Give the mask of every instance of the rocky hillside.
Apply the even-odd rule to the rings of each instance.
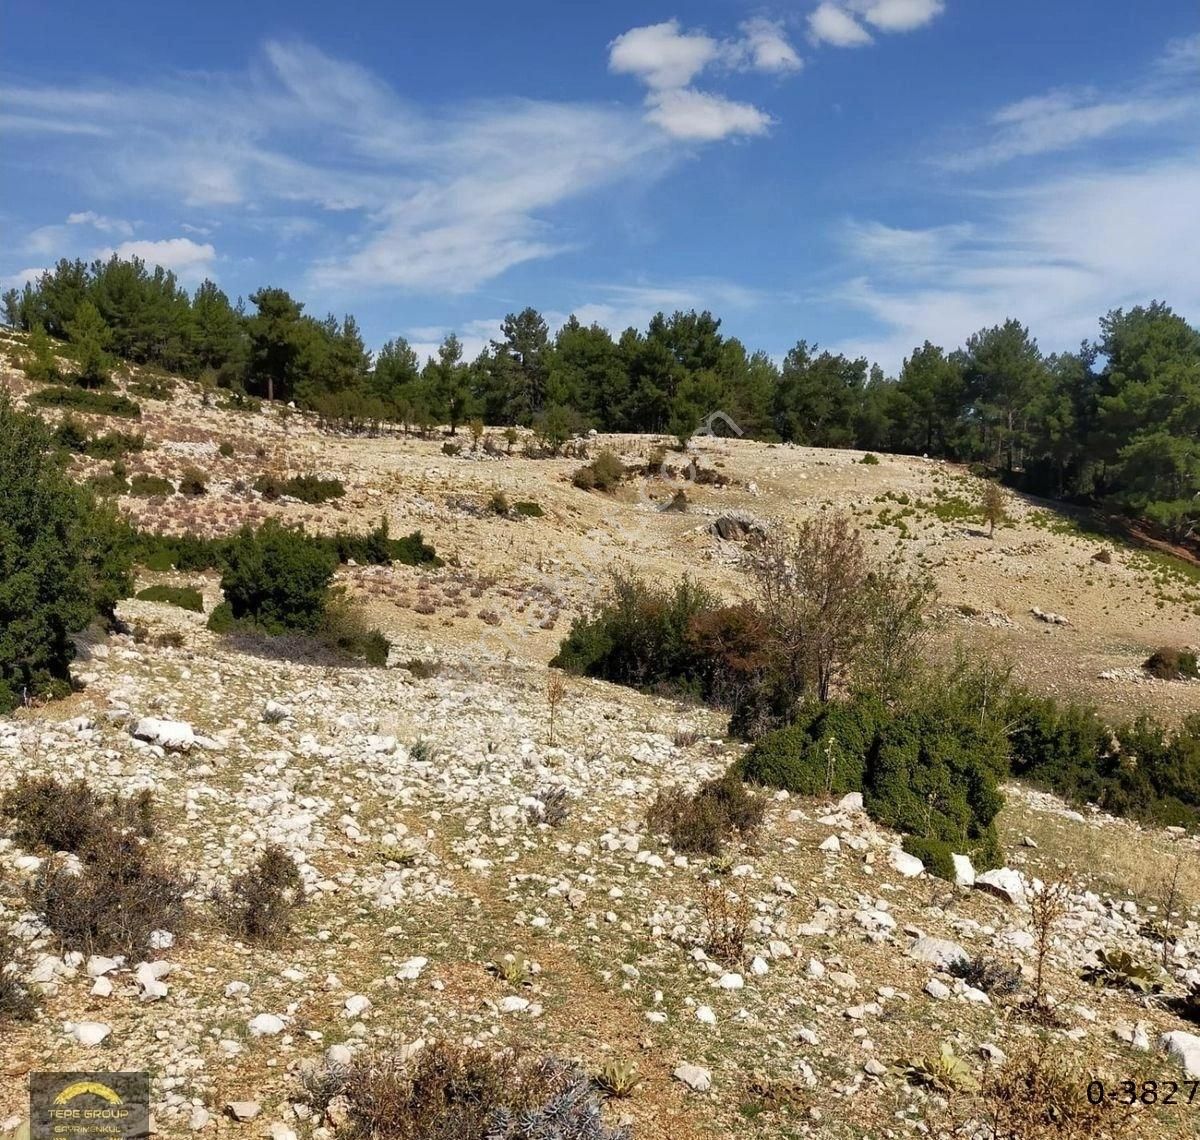
[[[545,662],[613,564],[625,563],[663,580],[689,571],[731,597],[746,590],[736,526],[712,524],[782,525],[830,503],[853,511],[881,551],[924,562],[939,580],[945,636],[996,642],[1035,686],[1088,695],[1124,713],[1146,706],[1176,715],[1200,709],[1200,683],[1150,681],[1138,667],[1153,645],[1200,643],[1197,584],[1186,568],[1084,533],[1044,504],[1010,501],[1011,522],[989,539],[973,515],[974,485],[962,471],[921,460],[703,439],[692,450],[702,476],[636,477],[609,496],[571,486],[578,459],[528,459],[504,444],[446,455],[442,439],[332,437],[303,416],[226,408],[180,381],[168,401],[141,395],[138,424],[84,417],[94,430],[142,430],[152,446],[125,459],[129,475],[204,473],[206,493],[120,501],[147,528],[223,534],[243,521],[276,516],[322,531],[364,529],[385,515],[395,535],[419,528],[447,562],[441,569],[346,567],[339,574],[395,644],[389,670],[333,666],[285,644],[217,638],[195,612],[134,599],[119,608],[132,633],[85,642],[73,697],[0,720],[0,791],[24,774],[86,779],[99,794],[153,791],[159,815],[153,843],[188,880],[189,927],[158,932],[148,962],[61,953],[23,897],[44,857],[0,838],[0,928],[16,939],[14,970],[40,999],[34,1020],[5,1025],[0,1042],[0,1135],[20,1128],[30,1070],[150,1070],[159,1133],[324,1138],[350,1127],[343,1111],[314,1110],[304,1076],[378,1052],[412,1055],[438,1041],[524,1046],[577,1060],[594,1075],[635,1065],[641,1083],[604,1110],[644,1138],[916,1135],[979,1119],[987,1106],[973,1089],[1044,1040],[1081,1094],[1089,1079],[1181,1082],[1177,1102],[1138,1109],[1125,1135],[1192,1136],[1199,1109],[1185,1103],[1200,1070],[1200,1029],[1169,1003],[1200,982],[1200,851],[1195,840],[1069,809],[1016,787],[1000,820],[1010,866],[972,883],[932,879],[848,798],[836,803],[775,796],[753,841],[710,858],[679,855],[645,827],[646,808],[660,789],[720,774],[739,753],[716,713],[570,677],[552,722]],[[232,935],[214,898],[271,843],[284,848],[299,867],[305,894],[289,928],[265,948]],[[267,474],[338,477],[347,494],[319,507],[261,496],[252,485]],[[1062,909],[1040,954],[1035,905],[1044,884],[1063,882]],[[220,599],[214,576],[155,574],[141,581],[198,585],[207,611]],[[593,441],[644,465],[657,440],[625,437]],[[540,506],[540,517],[493,511],[495,492]],[[736,953],[715,936],[744,907]],[[1154,985],[1117,968],[1121,953],[1153,970]],[[105,461],[75,459],[80,479],[109,468]],[[1043,961],[1043,1003],[1028,1009]],[[687,510],[662,510],[683,489]]]

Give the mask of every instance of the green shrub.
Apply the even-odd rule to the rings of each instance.
[[[175,570],[182,572],[194,572],[224,568],[224,553],[228,540],[220,539],[207,539],[188,533],[181,536],[161,535],[141,531],[137,537],[135,558],[138,563],[153,571],[164,572]]]
[[[1025,692],[1016,692],[1011,698],[1006,716],[1010,724],[1010,766],[1013,774],[1068,798],[1098,798],[1104,781],[1103,772],[1111,766],[1110,748],[1111,730],[1092,709],[1073,703],[1062,705],[1050,698],[1037,698]]]
[[[207,475],[199,469],[193,466],[189,466],[183,471],[178,487],[179,494],[191,497],[198,497],[207,494]]]
[[[221,581],[221,588],[235,620],[252,624],[269,633],[280,633],[288,631],[314,632],[320,624],[325,608],[330,582],[337,565],[337,558],[326,545],[297,530],[289,529],[269,519],[257,532],[246,526],[227,544],[224,554],[225,568]]]
[[[50,386],[38,390],[31,395],[30,402],[40,407],[63,407],[96,414],[140,419],[141,410],[137,403],[121,395],[83,388],[63,386]]]
[[[218,448],[218,454],[223,458],[232,458],[235,453],[232,443],[226,440],[221,442]]]
[[[208,629],[214,633],[225,634],[232,632],[238,628],[238,623],[233,614],[232,608],[228,602],[221,602],[211,610],[206,624]]]
[[[863,789],[867,757],[888,714],[882,703],[872,698],[860,698],[849,702],[808,702],[801,706],[793,725],[761,735],[740,763],[742,777],[752,782],[806,796],[839,795]]]
[[[596,482],[594,470],[591,465],[585,465],[575,471],[572,477],[573,486],[586,491],[594,490],[596,486]]]
[[[572,477],[574,485],[586,490],[596,489],[606,492],[615,488],[625,476],[626,470],[619,458],[609,449],[603,449],[592,462],[577,470]]]
[[[522,517],[533,518],[539,518],[543,517],[545,512],[537,502],[531,501],[517,501],[513,503],[513,511],[518,515]]]
[[[116,460],[127,454],[146,450],[146,441],[144,435],[140,433],[133,434],[115,431],[94,438],[88,441],[85,448],[86,454],[94,458]]]
[[[880,461],[876,455],[868,452],[861,457],[860,463],[864,465],[878,465]]]
[[[308,504],[317,505],[332,499],[342,497],[345,493],[344,485],[337,479],[324,479],[314,475],[301,475],[282,480],[272,475],[263,475],[255,482],[254,489],[268,499],[273,500],[286,495]]]
[[[981,702],[975,673],[958,668],[932,674],[900,704],[891,708],[870,695],[845,701],[802,705],[792,726],[764,735],[738,764],[738,771],[749,781],[808,795],[840,794],[861,789],[868,814],[878,822],[897,831],[947,843],[954,849],[993,863],[998,849],[993,821],[1003,803],[997,781],[1007,770],[1008,755],[1003,708]]]
[[[1193,679],[1200,678],[1200,669],[1197,662],[1197,655],[1191,650],[1176,647],[1165,646],[1157,648],[1142,666],[1155,677],[1166,680]]]
[[[162,401],[169,400],[175,392],[176,384],[172,378],[164,374],[156,376],[144,376],[130,383],[127,387],[131,394],[140,398],[153,399]]]
[[[591,613],[577,617],[551,664],[570,672],[601,678],[633,687],[699,698],[716,707],[738,710],[759,699],[780,700],[780,693],[768,680],[769,656],[765,648],[767,632],[760,612],[753,605],[719,606],[708,591],[686,576],[672,586],[652,586],[637,575],[615,570],[605,594]]]
[[[204,611],[202,595],[196,588],[164,585],[154,585],[145,588],[138,592],[136,597],[142,600],[176,606],[197,613]]]
[[[130,481],[129,491],[131,495],[142,497],[167,496],[174,494],[176,488],[169,480],[157,475],[139,474],[132,477]]]
[[[67,451],[79,454],[86,453],[90,442],[85,425],[72,415],[67,414],[60,422],[53,434],[53,441],[55,445]]]
[[[384,565],[394,561],[406,565],[437,567],[442,564],[433,547],[425,543],[419,531],[398,539],[389,538],[387,520],[383,520],[376,528],[364,535],[341,532],[326,536],[310,536],[310,541],[323,547],[340,563],[353,561],[361,565]],[[159,535],[143,532],[138,535],[136,560],[148,569],[161,572],[176,570],[183,572],[224,569],[230,539],[205,539],[189,533],[181,536]],[[134,478],[135,487],[139,477]]]
[[[953,882],[955,877],[951,846],[942,840],[921,837],[914,835],[905,835],[901,846],[905,852],[921,860],[927,871],[940,878]]]
[[[88,480],[88,485],[96,494],[108,496],[121,496],[128,492],[129,486],[124,465],[119,460],[112,465],[110,473],[93,475]]]
[[[321,536],[319,540],[333,551],[339,562],[346,563],[352,561],[361,565],[385,565],[392,562],[398,562],[404,565],[437,567],[442,565],[442,560],[437,557],[435,549],[424,541],[419,531],[398,539],[390,539],[388,522],[385,517],[376,528],[364,535],[341,532],[331,536]]]
[[[1014,694],[1006,714],[1011,725],[1012,773],[1076,803],[1093,803],[1111,813],[1172,825],[1200,827],[1200,717],[1188,717],[1173,731],[1146,714],[1127,724],[1112,726],[1101,719],[1094,710],[1079,705],[1060,705],[1050,698],[1035,698],[1024,692]]]
[[[701,656],[687,638],[692,618],[716,608],[715,598],[703,587],[686,576],[673,587],[655,587],[634,574],[616,571],[612,575],[607,595],[592,614],[577,618],[550,665],[569,671],[638,687],[660,686],[678,691],[698,691],[703,664]]]
[[[937,694],[922,706],[902,711],[882,724],[869,753],[863,788],[865,809],[873,819],[895,830],[942,840],[957,847],[993,839],[994,820],[1004,802],[997,786],[1008,756],[1003,724],[994,716],[981,719],[952,695]]]
[[[22,368],[30,381],[37,383],[47,383],[61,379],[61,375],[51,342],[41,322],[35,324],[31,330],[27,346],[27,354],[18,361],[18,366]]]
[[[129,529],[110,510],[99,507],[90,492],[71,485],[63,472],[46,427],[34,416],[17,411],[6,394],[0,392],[0,710],[10,709],[23,698],[61,693],[67,685],[74,648],[72,637],[98,616],[111,620],[116,602],[130,591],[131,542]]]

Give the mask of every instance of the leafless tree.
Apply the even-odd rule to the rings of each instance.
[[[894,567],[872,567],[859,532],[844,513],[824,514],[803,523],[794,536],[775,534],[759,545],[755,568],[762,612],[768,625],[768,640],[779,674],[792,693],[812,692],[822,701],[828,700],[836,684],[847,679],[854,664],[863,682],[886,697],[891,696],[924,635],[924,612],[934,596],[933,585],[925,575],[909,575]]]

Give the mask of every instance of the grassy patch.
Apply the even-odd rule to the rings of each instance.
[[[203,611],[203,601],[201,593],[193,587],[179,587],[164,585],[153,585],[138,592],[136,597],[141,600],[171,605],[198,613]]]

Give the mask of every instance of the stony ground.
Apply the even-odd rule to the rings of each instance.
[[[958,466],[910,457],[881,455],[875,466],[861,463],[862,453],[709,438],[697,439],[687,457],[669,451],[666,477],[629,479],[614,495],[587,493],[569,483],[579,458],[525,459],[525,434],[511,450],[497,428],[487,433],[499,455],[489,455],[460,428],[458,456],[443,454],[443,437],[339,437],[318,431],[312,419],[280,407],[252,414],[230,409],[223,392],[203,400],[197,386],[179,383],[168,401],[136,395],[144,411],[140,422],[83,415],[92,430],[143,431],[151,448],[124,460],[129,474],[160,474],[177,481],[188,466],[207,474],[208,495],[122,499],[120,509],[152,529],[224,534],[243,522],[275,516],[319,530],[366,529],[386,515],[394,535],[419,528],[450,563],[440,574],[363,569],[345,575],[373,605],[375,619],[389,635],[406,644],[463,647],[521,662],[544,663],[552,657],[572,617],[592,602],[613,565],[626,565],[664,582],[688,572],[729,598],[748,591],[741,546],[710,534],[715,519],[729,514],[784,527],[818,510],[851,511],[881,555],[927,567],[939,587],[943,637],[993,647],[1013,660],[1019,675],[1042,691],[1084,696],[1119,718],[1147,708],[1171,719],[1200,710],[1200,682],[1163,682],[1147,677],[1139,666],[1159,644],[1200,646],[1200,566],[1097,534],[1050,503],[1009,496],[1009,520],[990,540],[973,509],[981,485]],[[260,475],[336,475],[348,494],[318,507],[285,501],[267,502],[250,488]],[[611,435],[586,442],[590,454],[610,446],[632,465],[643,464],[665,438]],[[20,343],[0,333],[0,379],[20,397],[31,389],[12,364]],[[535,501],[546,513],[542,519],[498,518],[486,508],[496,490],[512,502]],[[109,471],[109,463],[77,458],[78,476]],[[684,514],[662,510],[681,488],[689,501]],[[724,486],[696,480],[697,470],[727,480]],[[1033,611],[1064,617],[1063,624],[1040,620]],[[155,376],[134,370],[134,383]]]
[[[1062,1024],[1047,1030],[1020,1013],[1013,998],[987,1000],[939,967],[927,936],[1032,972],[1029,905],[899,870],[891,836],[851,806],[777,797],[756,840],[712,861],[679,856],[644,828],[646,807],[660,787],[718,774],[739,754],[716,714],[595,682],[569,679],[551,731],[545,663],[610,566],[622,561],[664,580],[688,570],[729,596],[747,590],[739,547],[707,531],[723,513],[785,523],[829,502],[855,511],[881,551],[923,561],[939,579],[945,636],[996,641],[1040,687],[1084,694],[1124,713],[1150,706],[1173,716],[1200,708],[1200,685],[1146,681],[1136,667],[1151,645],[1199,641],[1196,586],[1182,571],[1087,535],[1041,504],[1012,502],[1015,523],[989,540],[956,503],[973,492],[958,469],[887,455],[872,467],[853,454],[704,439],[695,454],[730,485],[642,479],[609,497],[570,487],[575,461],[442,454],[440,440],[328,438],[300,418],[219,410],[181,390],[178,411],[146,399],[142,429],[156,445],[127,466],[176,476],[190,463],[208,470],[210,493],[201,499],[128,500],[122,508],[163,529],[217,531],[272,513],[325,530],[359,528],[386,514],[396,535],[419,527],[448,560],[441,570],[347,568],[342,575],[414,668],[334,668],[285,644],[235,643],[208,633],[203,616],[131,599],[120,615],[150,635],[89,641],[75,670],[84,688],[70,699],[0,721],[0,789],[24,772],[84,777],[105,792],[153,788],[163,817],[155,843],[192,876],[193,929],[162,939],[153,969],[64,958],[20,898],[37,857],[0,838],[0,927],[19,936],[22,970],[44,994],[41,1017],[0,1037],[0,1133],[18,1124],[29,1070],[150,1069],[161,1134],[326,1135],[304,1107],[299,1072],[329,1055],[414,1048],[435,1039],[526,1044],[579,1059],[593,1072],[609,1060],[635,1063],[643,1083],[607,1111],[633,1122],[637,1138],[919,1135],[961,1109],[909,1084],[891,1066],[951,1047],[978,1075],[990,1050],[1012,1053],[1045,1035],[1060,1052],[1113,1078],[1182,1079],[1178,1063],[1159,1048],[1163,1032],[1196,1030],[1153,997],[1089,986],[1078,976],[1095,950],[1125,948],[1143,962],[1160,952],[1149,936],[1178,856],[1181,891],[1169,994],[1200,978],[1200,852],[1193,840],[1067,809],[1052,799],[1013,787],[1001,822],[1012,868],[1033,879],[1071,879],[1071,909],[1055,935],[1048,974]],[[275,947],[241,945],[226,932],[211,897],[272,841],[288,848],[302,869],[309,899]],[[709,960],[701,897],[713,881],[753,905],[749,945],[741,964]],[[339,475],[349,494],[324,508],[266,502],[238,484],[268,470]],[[1139,1112],[1134,1135],[1194,1135],[1199,1101]],[[145,716],[187,722],[199,739],[184,751],[135,740],[130,729]],[[544,507],[541,519],[495,518],[483,508],[495,489]],[[509,954],[531,960],[528,984],[506,985],[486,969]],[[538,798],[564,788],[571,810],[558,827],[539,822]],[[252,1123],[221,1121],[224,1105],[248,1099],[260,1106]],[[209,609],[220,597],[214,578],[169,575],[144,580],[201,583]],[[632,461],[656,441],[631,436],[605,440]],[[691,501],[686,514],[659,511],[681,485]],[[152,644],[166,631],[180,633],[178,648]],[[1032,609],[1065,616],[1068,625],[1036,618]]]
[[[68,703],[16,718],[0,728],[0,770],[87,777],[97,788],[125,793],[152,786],[164,813],[158,844],[194,876],[195,928],[155,956],[168,966],[165,995],[149,1001],[134,962],[108,971],[112,992],[101,997],[85,962],[62,958],[20,902],[20,879],[34,869],[29,855],[0,840],[5,876],[0,917],[24,939],[24,966],[46,993],[43,1017],[7,1033],[0,1048],[0,1119],[20,1113],[27,1070],[148,1069],[155,1074],[156,1124],[166,1134],[203,1129],[227,1101],[257,1100],[263,1112],[244,1132],[263,1135],[272,1123],[307,1134],[297,1070],[334,1046],[410,1048],[431,1038],[530,1044],[580,1058],[595,1071],[609,1058],[636,1062],[644,1084],[612,1110],[635,1121],[638,1137],[909,1135],[937,1107],[883,1066],[936,1052],[944,1041],[977,1067],[983,1045],[1011,1052],[1038,1030],[1003,1000],[991,1004],[937,967],[906,954],[921,935],[954,940],[969,954],[1030,966],[1028,909],[984,892],[902,875],[891,865],[894,839],[853,809],[778,797],[755,844],[714,861],[678,857],[644,829],[645,806],[658,787],[719,772],[734,755],[712,715],[595,682],[571,681],[550,739],[543,670],[446,654],[437,676],[417,680],[405,670],[334,669],[236,652],[183,612],[131,601],[129,619],[185,631],[185,647],[148,650],[121,636],[97,646],[80,667],[88,687]],[[1051,988],[1065,1016],[1054,1039],[1117,1077],[1177,1073],[1167,1056],[1134,1050],[1119,1034],[1153,1050],[1163,1032],[1189,1028],[1155,1001],[1086,986],[1077,976],[1094,948],[1126,948],[1145,961],[1158,951],[1141,933],[1177,849],[1185,855],[1185,892],[1195,899],[1196,843],[1066,811],[1052,800],[1012,789],[1006,832],[1015,867],[1048,877],[1069,840],[1141,852],[1144,896],[1102,881],[1101,867],[1073,866],[1078,887],[1054,945]],[[209,897],[270,841],[284,845],[301,866],[310,898],[276,948],[241,945],[225,933]],[[702,885],[712,879],[754,903],[753,931],[743,965],[716,964],[703,954]],[[145,714],[189,722],[202,741],[183,753],[134,740],[130,727]],[[1200,964],[1200,926],[1189,920],[1173,957],[1174,991]],[[558,828],[537,822],[533,801],[552,787],[567,790],[571,812]],[[528,986],[507,987],[486,970],[508,953],[536,964]],[[1163,1110],[1144,1124],[1166,1134],[1195,1122],[1194,1110]],[[672,1075],[685,1063],[708,1071],[712,1088],[695,1093]],[[78,1044],[70,1028],[89,1022],[111,1029],[97,1047]]]

